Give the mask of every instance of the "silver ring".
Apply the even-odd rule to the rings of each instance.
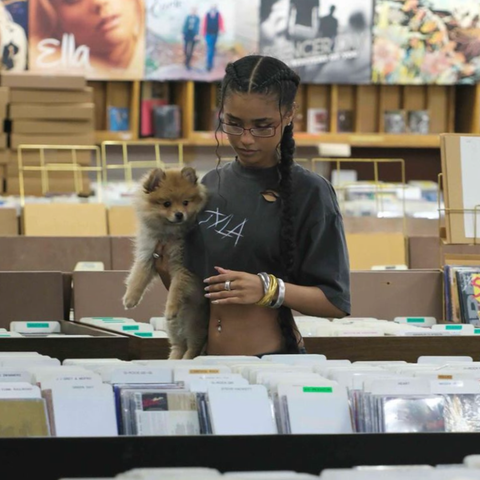
[[[226,282],[225,280],[224,287],[225,291],[231,291],[231,282],[232,281],[228,280]]]
[[[153,254],[153,258],[158,259],[160,258],[160,255],[158,253],[154,252]]]

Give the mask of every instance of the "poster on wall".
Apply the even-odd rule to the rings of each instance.
[[[228,63],[248,54],[258,52],[258,15],[251,13],[258,11],[258,0],[249,0],[248,4],[234,0],[225,0],[218,2],[207,0],[147,0],[147,21],[145,71],[146,78],[152,80],[178,80],[219,81],[224,76],[225,68]]]
[[[139,79],[143,77],[145,42],[145,11],[144,0],[60,0],[29,0],[29,69],[35,72],[81,74],[90,79],[104,80],[109,79]]]
[[[422,84],[426,83],[447,84],[474,84],[480,80],[480,2],[476,0],[377,0],[375,11],[374,40],[372,78],[375,83],[396,84]]]
[[[260,53],[280,58],[297,72],[305,83],[343,83],[362,84],[371,82],[371,34],[373,11],[373,0],[261,0],[260,11]]]
[[[28,47],[28,2],[25,0],[21,1],[13,0],[3,0],[0,3],[0,40],[1,64],[1,69],[11,71],[22,71],[27,69]]]

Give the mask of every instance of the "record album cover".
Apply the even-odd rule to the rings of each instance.
[[[425,83],[446,84],[474,84],[480,80],[480,3],[476,0],[431,0],[425,1],[377,0],[375,5],[372,77],[374,82],[388,84],[421,84]]]
[[[342,1],[336,0],[261,0],[260,13],[260,53],[273,56],[281,59],[298,72],[304,83],[343,83],[360,84],[371,83],[371,31],[373,12],[373,0]]]

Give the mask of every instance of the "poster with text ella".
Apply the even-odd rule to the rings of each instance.
[[[90,79],[137,79],[143,76],[145,41],[145,15],[144,0],[74,0],[29,0],[29,69],[36,72],[83,74]]]
[[[373,81],[377,83],[396,84],[421,84],[425,83],[446,84],[473,84],[480,81],[480,2],[476,0],[411,0],[407,1],[389,0],[377,0],[375,10],[373,65],[372,69]]]
[[[183,80],[218,81],[225,75],[225,68],[228,63],[248,54],[256,52],[258,48],[258,0],[243,2],[236,0],[225,0],[218,2],[207,0],[147,0],[147,27],[145,77],[149,80]]]
[[[373,12],[373,0],[261,0],[260,11],[260,53],[267,55],[271,55],[281,59],[298,72],[304,83],[345,83],[362,84],[371,82],[371,32]]]

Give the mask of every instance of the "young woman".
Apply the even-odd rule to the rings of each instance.
[[[302,349],[301,337],[296,327],[291,310],[307,315],[327,317],[341,317],[350,313],[349,266],[342,220],[333,188],[328,181],[294,163],[295,144],[293,135],[294,101],[300,79],[286,64],[274,58],[251,55],[228,65],[221,89],[220,126],[237,155],[236,160],[207,174],[202,181],[209,189],[210,200],[187,241],[186,265],[205,281],[205,295],[210,301],[210,319],[207,353],[215,355],[258,355],[275,352],[299,353]],[[157,251],[157,269],[164,279],[160,245]]]

